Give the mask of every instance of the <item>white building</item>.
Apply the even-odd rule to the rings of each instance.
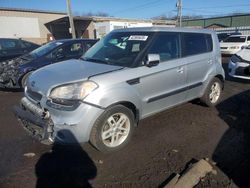
[[[127,28],[134,27],[149,27],[153,25],[153,23],[151,22],[138,22],[120,21],[105,21],[103,22],[96,22],[95,21],[94,26],[96,30],[96,36],[97,38],[101,38],[105,35],[111,31],[115,29]]]
[[[132,27],[149,27],[154,25],[170,27],[175,27],[175,21],[173,20],[153,20],[133,19],[129,19],[109,17],[87,16],[78,16],[73,18],[74,22],[76,34],[77,37],[90,38],[101,38],[111,31],[115,29],[127,28]],[[71,36],[69,32],[69,20],[67,16],[62,18],[61,18],[50,22],[45,24],[50,30],[53,35],[57,39],[63,38]]]
[[[59,18],[64,17],[67,15],[66,13],[58,12],[45,11],[25,9],[5,8],[1,8],[0,6],[0,38],[21,38],[40,44],[47,42],[49,37],[52,35],[49,30],[48,30],[44,24],[51,21]]]

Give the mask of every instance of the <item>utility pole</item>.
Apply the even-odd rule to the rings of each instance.
[[[182,27],[182,0],[178,0],[177,5],[176,3],[177,11],[177,22],[179,27]]]
[[[73,19],[71,8],[71,0],[67,0],[67,9],[70,25],[70,26],[69,30],[70,28],[69,32],[72,34],[72,38],[76,38],[75,29]]]

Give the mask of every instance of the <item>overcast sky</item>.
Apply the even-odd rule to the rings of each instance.
[[[176,4],[177,0],[71,0],[72,4],[72,9],[73,13],[80,15],[91,12],[94,13],[103,12],[115,17],[130,18],[141,18],[145,19],[150,18],[161,15],[173,16],[176,15]],[[235,13],[235,12],[250,13],[250,0],[183,0],[183,11],[184,15],[188,15],[219,16],[224,14]],[[54,11],[66,11],[66,0],[0,0],[0,7],[24,8],[29,9],[49,10]]]

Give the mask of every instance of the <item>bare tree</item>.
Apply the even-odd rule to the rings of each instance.
[[[107,13],[103,12],[99,12],[95,13],[91,12],[84,13],[74,12],[74,16],[94,16],[109,17],[113,17],[111,16]]]
[[[177,16],[175,15],[169,15],[161,14],[163,15],[156,16],[151,18],[151,19],[160,20],[176,20],[177,18]],[[195,15],[184,15],[181,17],[185,20],[186,19],[196,19],[203,18],[203,16],[201,15],[197,15],[193,14]]]

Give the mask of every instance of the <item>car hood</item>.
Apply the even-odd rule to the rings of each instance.
[[[244,60],[249,61],[250,63],[250,49],[244,49],[240,51],[237,53],[238,56]]]
[[[241,46],[245,44],[246,43],[239,42],[241,43],[235,43],[237,42],[232,43],[228,42],[228,43],[221,42],[220,45],[220,47],[226,47],[237,46]]]
[[[80,60],[75,60],[71,59],[73,60],[69,60],[54,64],[46,66],[36,71],[29,76],[27,83],[28,88],[32,90],[32,91],[36,91],[42,93],[42,94],[46,94],[53,88],[59,85],[63,85],[64,84],[87,80],[90,77],[100,74],[106,73],[108,72],[122,69],[124,67],[102,64],[96,63]]]

